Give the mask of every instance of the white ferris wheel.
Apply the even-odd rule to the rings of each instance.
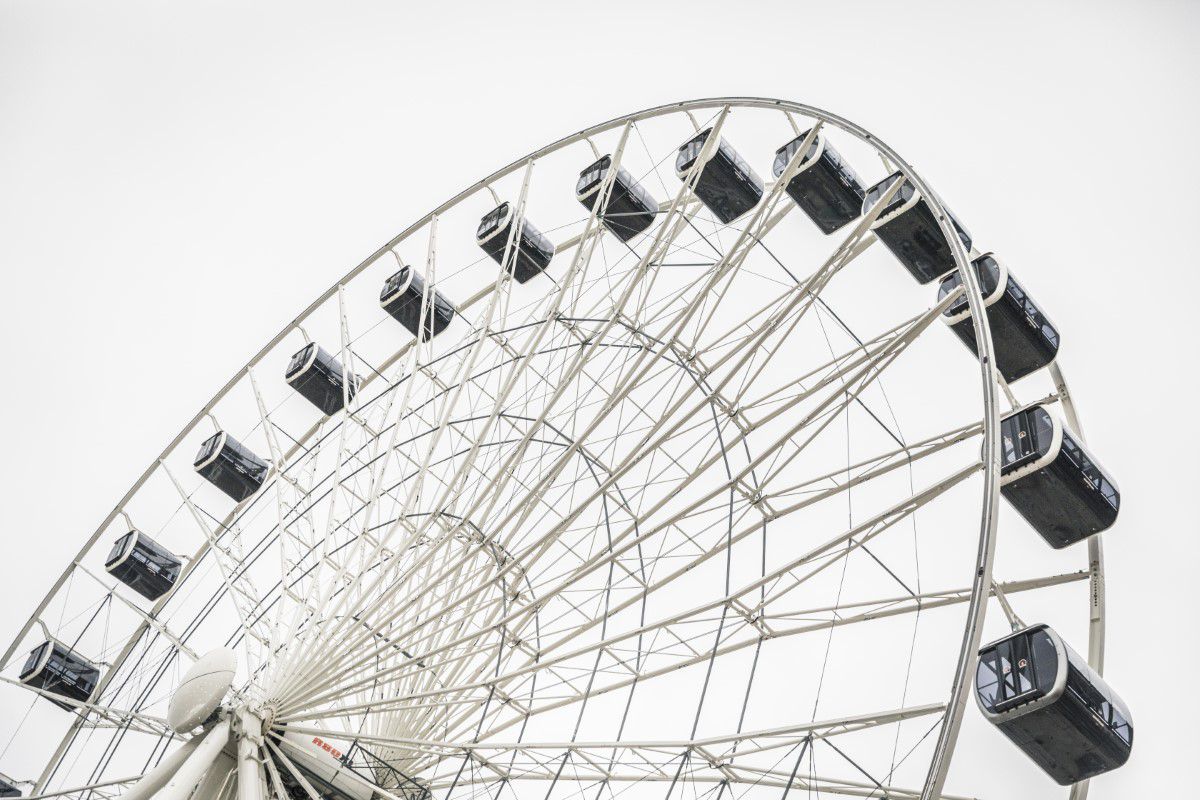
[[[251,358],[175,437],[82,546],[5,652],[0,796],[86,800],[428,800],[729,800],[764,797],[1002,797],[1015,772],[1084,798],[1089,778],[1124,764],[1133,741],[1128,711],[1104,682],[1104,578],[1099,532],[1114,524],[1120,495],[1089,451],[1058,363],[1059,333],[1000,257],[981,246],[905,159],[860,126],[814,107],[767,98],[716,98],[652,108],[584,129],[513,162],[441,204],[341,278]],[[1020,759],[989,771],[986,752]]]

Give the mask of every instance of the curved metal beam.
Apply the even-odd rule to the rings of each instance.
[[[1098,674],[1103,675],[1105,648],[1105,623],[1106,601],[1103,561],[1102,533],[1088,538],[1088,548],[1090,583],[1090,602],[1088,663]],[[1058,396],[1069,426],[1086,446],[1086,440],[1074,401],[1057,360],[1050,365],[1050,373],[1055,385]],[[1086,800],[1089,789],[1089,780],[1074,784],[1070,792],[1070,800]]]

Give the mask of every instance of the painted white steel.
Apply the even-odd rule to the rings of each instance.
[[[120,795],[119,800],[148,800],[164,788],[179,769],[185,764],[204,738],[203,736],[197,736],[180,746],[164,757],[157,767],[148,772],[132,786]]]
[[[199,743],[176,770],[169,781],[155,796],[156,800],[187,800],[195,786],[202,780],[228,743],[230,738],[230,722],[225,720],[220,722],[202,736]]]
[[[236,655],[231,649],[223,647],[210,651],[196,661],[184,675],[168,703],[167,721],[171,728],[179,733],[186,733],[201,725],[215,711],[231,688],[235,673],[237,660]]]
[[[841,118],[804,105],[757,98],[720,98],[655,108],[607,122],[566,138],[513,163],[465,190],[406,230],[366,261],[354,269],[307,309],[271,342],[213,398],[191,423],[164,450],[158,462],[166,470],[164,461],[191,432],[201,417],[210,413],[214,405],[221,399],[285,336],[298,327],[336,291],[340,293],[345,285],[382,254],[462,200],[487,187],[496,180],[523,167],[526,171],[520,200],[508,209],[508,219],[523,218],[529,179],[529,167],[540,157],[559,148],[621,125],[627,127],[633,122],[673,113],[707,109],[720,109],[720,114],[696,163],[708,160],[720,139],[720,130],[730,107],[770,108],[813,116],[820,124],[829,124],[876,147],[884,158],[894,163],[905,175],[919,197],[929,197],[928,203],[953,251],[956,263],[963,275],[964,287],[979,347],[979,366],[984,398],[981,431],[983,438],[983,464],[970,467],[972,475],[982,468],[984,479],[977,560],[972,585],[955,596],[954,602],[966,602],[969,607],[954,683],[951,687],[933,761],[921,797],[939,797],[952,754],[970,681],[962,677],[973,672],[974,654],[978,648],[980,628],[986,608],[986,599],[992,594],[991,569],[994,545],[996,499],[999,484],[997,384],[990,337],[983,312],[984,304],[975,275],[968,267],[968,257],[943,208],[923,180],[892,150],[866,131]],[[775,212],[774,207],[788,179],[802,168],[803,155],[808,147],[802,147],[776,184],[771,186],[739,238],[714,268],[711,286],[715,286],[721,276],[736,268],[754,243],[754,239],[774,226],[790,210],[790,205]],[[316,598],[314,607],[331,610],[328,630],[323,630],[317,644],[348,633],[356,627],[352,615],[344,612],[355,610],[351,599],[355,591],[383,589],[366,576],[353,574],[348,564],[336,566],[338,576],[348,578],[347,591]],[[804,302],[804,292],[817,293],[830,277],[865,249],[873,239],[869,231],[879,212],[900,184],[897,180],[870,215],[864,218],[810,283],[797,292],[796,304]],[[862,381],[859,391],[873,380],[872,374],[881,365],[897,357],[945,307],[939,305],[935,313],[925,315],[892,339],[882,341],[872,353],[841,373],[841,377]],[[701,171],[693,168],[687,180],[674,200],[667,204],[664,217],[644,258],[637,268],[640,274],[645,274],[656,256],[661,255],[689,219],[689,202],[695,208],[689,193]],[[321,697],[321,686],[336,669],[363,669],[363,659],[350,656],[339,656],[306,671],[293,672],[281,688],[293,691],[296,698],[308,701]],[[490,331],[492,319],[502,319],[506,310],[507,296],[501,298],[499,290],[507,277],[501,269],[495,286],[483,289],[460,306],[464,309],[484,302],[481,326],[482,331]],[[243,759],[239,744],[238,772],[249,776],[252,770],[256,778],[252,781],[247,777],[244,790],[240,779],[238,788],[240,800],[258,800],[263,790],[263,776],[249,761],[254,761],[249,747]],[[399,527],[379,533],[371,557],[384,553],[388,542],[411,540],[431,523],[422,523],[423,527],[415,531],[400,531]],[[586,259],[585,247],[594,244],[597,221],[594,211],[590,216],[584,234],[578,237],[576,255],[569,274],[573,274]],[[199,518],[180,486],[180,492],[205,534],[200,553],[216,548],[219,564],[228,552],[222,549],[209,525]],[[651,364],[637,361],[626,384],[618,388],[608,409],[615,409],[640,378],[648,373]],[[475,447],[464,460],[464,467],[438,492],[442,498],[449,499],[454,487],[467,477],[470,466],[478,456],[478,439]],[[418,342],[407,345],[382,368],[401,365],[407,358],[411,364],[422,344]],[[17,646],[49,601],[70,575],[70,567],[33,616],[13,646]],[[226,583],[236,597],[251,598],[250,588],[240,586],[234,572],[223,570]],[[116,515],[157,468],[152,465],[112,513]],[[604,192],[609,192],[620,161],[617,155],[605,181]],[[313,429],[282,455],[289,458],[319,427],[314,425]],[[594,348],[589,345],[582,348],[579,363],[571,368],[580,371]],[[745,357],[754,348],[748,344],[742,351],[734,351],[728,358],[730,364],[737,363],[736,359]],[[446,436],[449,420],[444,417],[438,421],[435,438]],[[467,374],[485,337],[481,335],[475,349],[465,360]],[[531,346],[522,353],[515,353],[523,370],[535,347]],[[81,555],[88,550],[113,518],[111,514],[93,536]],[[356,635],[361,642],[373,642],[378,633],[370,630]],[[929,490],[935,492],[963,478],[955,475]],[[631,461],[613,465],[614,475],[629,469],[635,464]],[[1098,559],[1093,559],[1093,583],[1102,578]],[[125,662],[132,649],[130,644],[119,654],[116,667]],[[666,442],[673,432],[665,429],[650,432]],[[519,369],[503,391],[516,391]],[[345,334],[343,340],[343,366],[350,370]],[[521,510],[515,510],[505,521],[519,525]],[[1093,627],[1099,626],[1102,641],[1103,614],[1093,615]],[[375,486],[367,499],[373,505],[379,498],[379,487]],[[511,249],[517,226],[511,226],[506,250]],[[528,436],[514,451],[514,459],[528,446]],[[912,512],[907,508],[897,508],[894,513],[901,517]],[[51,763],[61,758],[66,746],[66,739]],[[632,300],[635,281],[622,302]],[[582,445],[571,444],[571,452],[583,451]],[[495,411],[486,425],[498,424]],[[465,603],[482,603],[482,600],[465,597]],[[252,635],[247,617],[243,615],[243,624]],[[428,462],[420,466],[423,476],[428,470]],[[365,653],[383,646],[372,643]],[[730,409],[738,409],[736,400],[727,404]],[[713,397],[720,397],[721,386],[713,391]],[[331,554],[323,554],[322,558],[333,563]],[[565,297],[560,294],[555,302],[565,302]],[[267,411],[263,408],[264,423],[268,422]],[[911,507],[914,511],[921,503],[915,501]],[[777,441],[767,452],[782,445]],[[236,558],[228,561],[229,566],[237,564]],[[814,126],[809,136],[815,135],[818,126]],[[492,510],[487,506],[477,509],[486,512]],[[844,401],[848,404],[854,398],[848,395]],[[562,284],[564,291],[570,280],[564,280]],[[1060,388],[1059,396],[1065,396],[1065,388]],[[670,624],[670,620],[662,622],[659,628]],[[597,202],[597,208],[603,208],[604,202]],[[515,571],[519,565],[504,568]],[[157,603],[152,615],[162,606]],[[432,286],[433,273],[430,269],[429,275]],[[639,539],[629,539],[630,546]],[[461,564],[450,569],[463,569]],[[484,497],[480,504],[490,502]],[[476,509],[463,509],[467,513]]]

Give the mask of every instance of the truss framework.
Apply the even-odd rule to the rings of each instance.
[[[219,797],[284,796],[287,780],[318,796],[289,754],[285,734],[341,735],[377,748],[385,760],[447,798],[466,787],[492,797],[508,784],[542,780],[596,792],[661,783],[735,792],[811,788],[847,796],[941,797],[953,753],[988,600],[1089,579],[1091,586],[1091,661],[1103,661],[1103,572],[1099,541],[1093,540],[1089,570],[992,585],[997,496],[999,389],[978,283],[936,195],[898,154],[863,129],[824,111],[781,101],[727,98],[660,107],[595,126],[512,163],[438,207],[340,280],[251,360],[168,446],[86,544],[5,654],[6,665],[75,573],[84,573],[136,616],[134,631],[114,651],[93,703],[86,703],[34,786],[38,796],[94,797],[134,780],[102,777],[113,755],[130,734],[173,738],[162,719],[144,711],[177,657],[196,658],[190,640],[219,603],[228,603],[251,677],[236,695],[232,721],[205,734],[213,757],[199,769]],[[432,288],[464,271],[442,261],[438,221],[509,176],[520,177],[515,216],[531,213],[537,166],[561,149],[617,133],[602,199],[644,123],[672,115],[712,114],[706,158],[736,109],[778,112],[797,133],[796,114],[816,121],[803,145],[749,216],[706,235],[692,175],[662,204],[656,225],[636,246],[610,258],[596,210],[558,243],[553,287],[531,302],[501,270],[455,306],[463,328],[452,346],[414,340],[368,361],[347,297],[355,279],[423,232],[426,275]],[[827,259],[787,284],[761,283],[748,312],[729,314],[741,283],[755,278],[775,231],[794,209],[784,190],[822,125],[869,143],[930,201],[964,278],[963,287],[918,314],[859,339],[802,368],[779,370],[802,331],[834,314],[823,294],[874,245],[871,225],[893,191],[843,234]],[[700,735],[701,713],[715,666],[811,635],[954,606],[966,609],[949,695],[935,702],[780,727]],[[153,478],[169,482],[197,540],[179,583],[208,570],[219,587],[190,619],[171,615],[174,592],[146,609],[127,601],[112,581],[86,565],[100,538]],[[963,293],[975,319],[982,407],[948,428],[905,443],[869,407],[884,377]],[[209,513],[177,470],[179,445],[237,389],[247,390],[272,472],[262,493],[224,515]],[[947,591],[913,591],[874,549],[922,509],[969,482],[982,483],[977,555],[970,585]],[[344,386],[363,375],[344,412],[293,435],[256,375],[266,357],[325,308],[334,309]],[[755,573],[735,575],[728,565],[771,531],[959,451],[977,444],[976,454],[903,493]],[[906,790],[867,772],[834,742],[931,716],[929,764],[923,787]],[[689,737],[623,738],[636,690],[688,669],[707,670]],[[823,470],[803,467],[842,423],[865,409],[898,445]],[[812,605],[808,591],[852,560],[870,558],[906,593]],[[82,735],[107,728],[115,737],[87,785],[44,792]],[[576,740],[588,710],[615,696],[627,696],[616,739]],[[695,574],[716,582],[702,602],[680,605],[664,599]],[[568,738],[521,741],[542,719],[555,719]],[[798,772],[819,750],[841,777]],[[1079,430],[1065,381],[1055,365],[1056,398]],[[257,582],[268,554],[278,557],[274,585]],[[215,775],[221,748],[234,753],[235,768]],[[674,265],[698,264],[690,278],[665,277]],[[373,788],[390,800],[403,800],[382,780]],[[518,245],[514,225],[504,255]]]

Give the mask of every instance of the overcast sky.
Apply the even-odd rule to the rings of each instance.
[[[879,133],[919,168],[974,231],[1004,241],[1065,334],[1063,362],[1079,400],[1091,445],[1121,484],[1122,519],[1106,540],[1110,597],[1108,677],[1131,705],[1139,737],[1129,767],[1096,783],[1094,798],[1160,797],[1179,790],[1194,757],[1197,562],[1195,376],[1197,149],[1200,5],[1193,2],[822,3],[646,2],[488,4],[348,2],[3,2],[0,6],[0,337],[9,361],[0,406],[9,425],[0,466],[6,600],[0,633],[5,642],[94,526],[181,425],[273,334],[346,270],[411,221],[490,170],[572,130],[642,107],[696,97],[743,94],[788,98],[830,109]]]

